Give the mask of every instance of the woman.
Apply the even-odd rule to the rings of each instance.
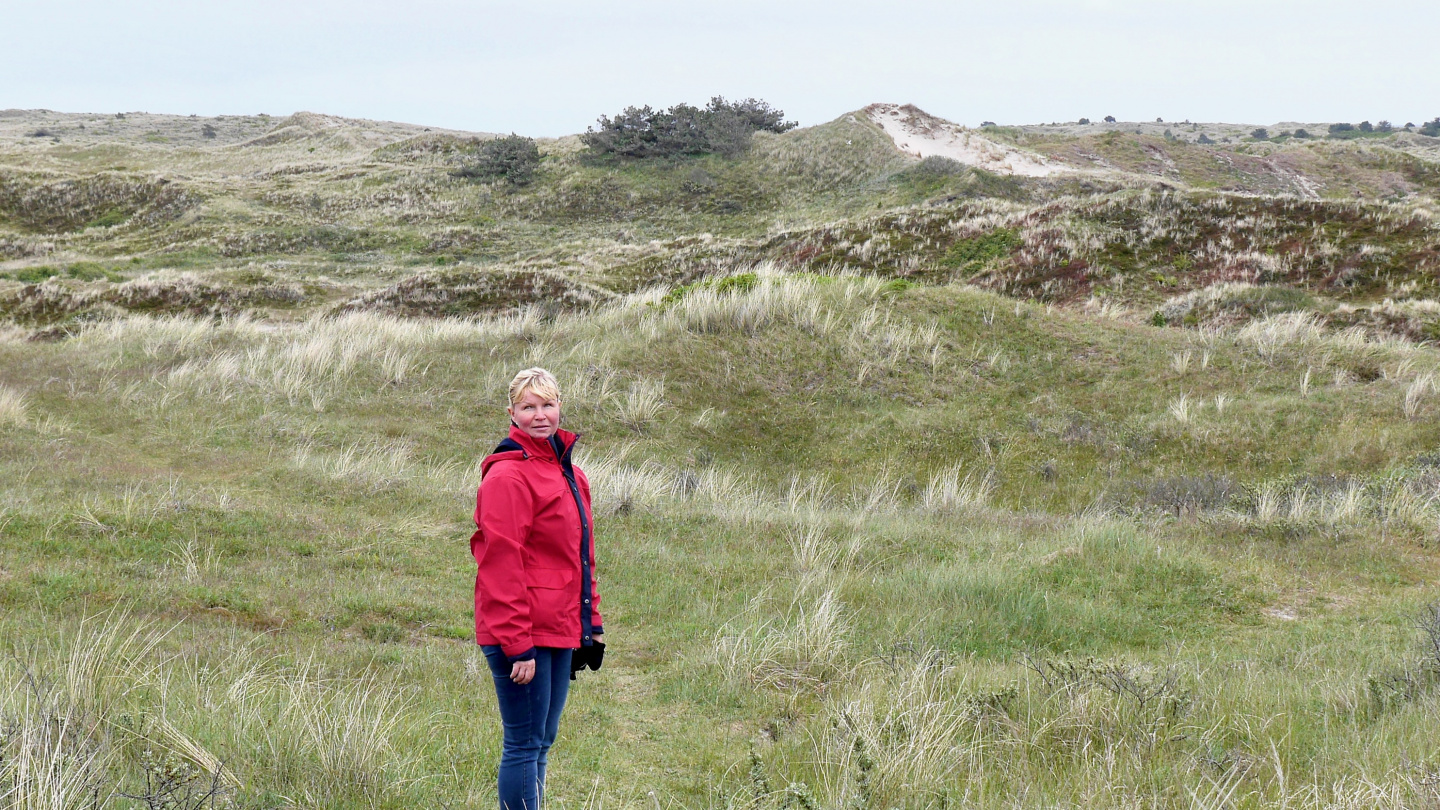
[[[548,752],[555,739],[574,665],[598,669],[603,650],[599,595],[595,586],[590,489],[584,473],[570,461],[577,436],[560,428],[561,404],[558,382],[546,369],[532,368],[519,372],[509,385],[510,434],[483,462],[471,548],[478,565],[475,593],[476,636],[493,674],[503,726],[503,748],[497,780],[501,810],[538,810],[542,805]]]

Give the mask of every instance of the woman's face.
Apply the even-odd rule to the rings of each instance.
[[[532,390],[527,390],[521,400],[507,408],[512,421],[524,432],[531,437],[544,440],[553,435],[559,427],[561,401],[554,399],[547,399],[538,395]]]

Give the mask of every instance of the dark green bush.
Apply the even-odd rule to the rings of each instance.
[[[516,186],[528,185],[532,180],[542,158],[534,139],[513,134],[481,143],[474,157],[464,160],[456,176],[485,179],[504,179]]]
[[[1436,118],[1422,125],[1419,130],[1421,134],[1431,137],[1440,137],[1440,116],[1437,116]]]
[[[1387,122],[1382,122],[1382,126],[1378,127],[1367,121],[1363,121],[1359,124],[1340,123],[1329,125],[1329,138],[1334,139],[1354,139],[1380,136],[1392,131],[1393,127]]]
[[[85,225],[86,228],[97,227],[111,227],[117,225],[122,224],[129,219],[129,215],[123,209],[117,208],[113,208]]]
[[[123,281],[123,276],[95,262],[78,262],[67,266],[66,273],[69,277],[84,281],[108,280],[114,282]]]
[[[758,99],[748,99],[732,102],[717,96],[703,109],[682,102],[666,110],[656,110],[650,107],[629,107],[614,117],[602,116],[597,120],[598,128],[590,128],[580,137],[592,154],[634,159],[687,156],[711,153],[734,156],[747,150],[753,133],[760,131],[783,132],[796,126],[795,122],[785,121],[783,112]]]
[[[668,306],[681,300],[694,291],[702,289],[712,289],[719,293],[744,293],[754,289],[760,282],[759,276],[752,272],[746,272],[720,278],[707,279],[676,287],[666,294],[659,303],[663,306]]]
[[[953,158],[937,155],[933,155],[924,158],[908,171],[919,176],[939,177],[959,175],[965,173],[969,167]]]
[[[124,281],[124,276],[95,262],[77,262],[63,269],[49,266],[39,266],[22,268],[0,276],[25,283],[33,284],[43,282],[51,278],[64,276],[83,281],[107,280],[114,282]]]
[[[782,133],[798,126],[797,122],[784,120],[784,111],[772,107],[765,101],[753,98],[729,102],[721,96],[712,97],[705,112],[712,114],[728,114],[737,118],[753,131],[767,131],[777,133]]]
[[[55,268],[46,266],[38,266],[18,269],[7,274],[10,279],[26,283],[38,283],[60,274],[60,271]]]
[[[1266,128],[1261,127],[1252,131],[1251,136],[1254,139],[1258,141],[1264,141],[1269,139],[1269,134]]]
[[[654,110],[647,105],[643,107],[628,107],[613,118],[602,115],[597,122],[599,129],[587,128],[581,139],[592,153],[635,159],[686,154],[697,154],[707,151],[707,142],[698,129],[698,108],[681,103],[665,111]]]
[[[901,294],[906,291],[920,286],[919,284],[911,280],[903,278],[895,278],[887,281],[881,286],[881,294],[886,295],[893,296]]]
[[[941,265],[950,268],[966,269],[1009,254],[1021,245],[1022,241],[1017,233],[1009,229],[1001,228],[983,235],[958,241],[951,246],[941,260]]]

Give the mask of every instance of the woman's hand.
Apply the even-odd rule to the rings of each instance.
[[[533,659],[529,660],[513,662],[511,676],[513,682],[519,685],[524,685],[529,683],[533,680],[536,669],[536,661]]]

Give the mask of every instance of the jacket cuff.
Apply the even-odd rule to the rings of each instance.
[[[536,648],[532,646],[527,650],[517,655],[506,655],[508,663],[514,663],[524,661],[534,660],[536,656]]]
[[[510,661],[521,660],[520,656],[533,652],[535,648],[534,642],[530,634],[526,633],[515,641],[501,644],[501,650]]]
[[[592,635],[600,635],[604,633],[603,626],[596,625],[592,627]]]

